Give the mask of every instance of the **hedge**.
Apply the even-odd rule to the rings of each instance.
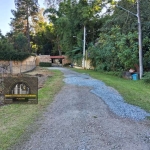
[[[39,66],[44,67],[51,67],[53,65],[49,62],[41,62],[40,61]]]
[[[11,51],[0,51],[0,60],[8,60],[6,61],[11,60],[13,60],[18,61],[16,60],[21,61],[29,57],[31,54],[27,52],[23,52]]]

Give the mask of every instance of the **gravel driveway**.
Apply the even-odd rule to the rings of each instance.
[[[150,150],[150,121],[143,118],[150,115],[143,110],[137,107],[130,105],[126,104],[122,98],[117,91],[112,88],[106,86],[103,82],[93,79],[87,75],[74,72],[64,68],[58,68],[63,72],[65,76],[65,84],[61,91],[57,94],[53,103],[48,107],[46,112],[43,114],[43,118],[40,122],[38,120],[39,128],[35,133],[33,133],[28,141],[22,142],[25,143],[15,148],[15,150]],[[56,69],[55,67],[50,69]]]

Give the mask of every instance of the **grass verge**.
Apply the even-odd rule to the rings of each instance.
[[[0,150],[5,150],[17,142],[20,137],[24,132],[30,124],[31,124],[35,121],[38,116],[40,116],[41,112],[43,112],[47,105],[51,103],[52,102],[55,95],[61,88],[63,85],[63,80],[62,82],[63,77],[61,72],[59,71],[52,71],[54,75],[52,76],[54,77],[49,77],[45,83],[43,88],[39,90],[38,97],[38,104],[31,104],[33,105],[28,104],[24,105],[25,104],[16,104],[6,105],[2,107],[0,107]]]
[[[142,80],[132,81],[134,80],[129,80],[121,78],[111,75],[109,75],[103,72],[102,73],[97,71],[92,70],[88,70],[76,69],[73,68],[73,70],[81,73],[85,73],[90,75],[90,76],[94,78],[102,81],[106,83],[106,85],[113,87],[122,95],[126,102],[131,104],[134,105],[138,106],[144,109],[149,112],[150,112],[150,84],[145,84]]]

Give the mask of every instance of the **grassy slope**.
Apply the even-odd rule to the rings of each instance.
[[[93,77],[104,82],[108,85],[115,88],[115,89],[119,91],[120,94],[124,97],[125,101],[131,104],[136,105],[144,109],[149,112],[150,112],[150,83],[149,85],[144,83],[143,81],[139,80],[138,81],[128,80],[114,76],[99,72],[97,72],[93,70],[89,70],[73,69],[74,70],[81,73],[86,73]]]
[[[44,88],[40,89],[38,94],[39,98],[39,102],[38,105],[34,104],[30,105],[29,104],[25,105],[21,104],[16,104],[6,105],[2,107],[0,107],[0,150],[5,150],[16,142],[19,138],[24,132],[29,125],[34,122],[34,121],[41,113],[47,105],[51,103],[53,99],[55,94],[59,91],[63,84],[62,77],[63,79],[62,73],[59,71],[52,71],[54,72],[54,76],[50,78],[48,78],[44,86]]]

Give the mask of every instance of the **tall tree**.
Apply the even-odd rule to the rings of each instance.
[[[12,20],[11,24],[17,33],[21,31],[22,32],[25,34],[28,40],[28,48],[29,52],[31,52],[30,43],[30,31],[31,25],[30,25],[32,21],[36,21],[36,17],[38,12],[38,0],[15,0],[15,5],[17,10],[12,10],[12,12],[15,18],[13,19]]]
[[[89,40],[91,39],[90,37],[94,40],[96,39],[96,35],[95,37],[94,34],[95,31],[95,35],[98,30],[93,31],[94,29],[92,25],[90,24],[93,24],[96,28],[96,24],[97,24],[97,28],[99,23],[97,14],[101,11],[102,5],[102,0],[95,0],[89,4],[87,0],[82,0],[78,1],[74,0],[67,0],[65,1],[60,3],[59,5],[59,9],[50,8],[45,11],[45,13],[48,13],[49,20],[54,24],[55,29],[57,36],[57,45],[59,45],[58,50],[64,52],[72,51],[74,48],[72,47],[81,47],[81,48],[78,48],[79,51],[77,52],[82,53],[82,43],[83,30],[83,26],[86,25],[88,29],[87,31],[94,36],[89,36],[88,37],[87,39]],[[73,36],[76,36],[76,38],[73,38]]]
[[[14,36],[14,47],[16,50],[20,52],[21,51],[22,52],[26,52],[28,42],[26,37],[25,37],[23,33],[20,33]]]
[[[45,0],[45,4],[46,3],[48,7],[53,8],[57,8],[57,10],[59,5],[62,1],[63,3],[63,0]]]
[[[99,28],[101,32],[96,46],[91,46],[90,55],[93,60],[95,67],[106,70],[112,70],[114,71],[119,70],[123,70],[121,69],[127,70],[134,66],[137,71],[138,71],[138,57],[139,59],[138,52],[138,22],[136,17],[127,12],[122,9],[120,9],[117,7],[113,7],[111,14],[107,14],[101,18],[99,18],[103,21],[102,28]],[[150,26],[149,21],[149,11],[145,8],[149,6],[150,6],[150,1],[148,0],[144,0],[146,1],[140,1],[141,17],[142,26],[142,30],[143,48],[143,52],[144,68],[146,68],[148,63],[150,59],[150,50],[149,46],[150,40],[150,34],[149,30]],[[136,0],[121,0],[117,2],[119,6],[120,6],[134,13],[135,15],[137,12],[137,7]]]
[[[53,44],[55,40],[55,37],[54,26],[51,22],[50,25],[47,21],[47,18],[44,16],[43,15],[44,9],[42,8],[43,9],[39,9],[39,11],[37,15],[37,22],[33,23],[33,28],[31,36],[32,42],[32,47],[33,51],[37,53],[37,54],[41,53],[42,54],[48,54],[52,55],[52,48],[54,44]]]
[[[32,22],[32,28],[33,26],[32,31],[34,33],[36,33],[41,30],[41,25],[42,23],[46,23],[48,20],[47,19],[43,14],[43,13],[45,9],[43,8],[39,9],[39,10],[36,17],[36,21]]]

